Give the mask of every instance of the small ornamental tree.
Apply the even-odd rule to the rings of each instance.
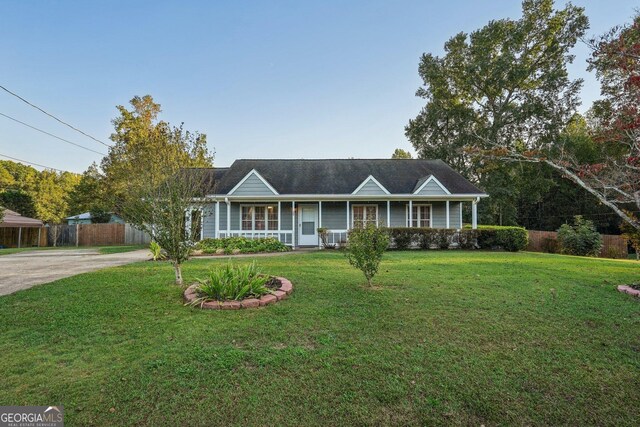
[[[345,253],[350,264],[363,272],[369,286],[372,286],[372,279],[377,274],[382,257],[389,246],[390,240],[389,233],[387,229],[383,227],[378,227],[373,224],[368,224],[367,226],[353,229],[348,233],[348,242]]]
[[[558,231],[558,241],[561,247],[561,251],[566,254],[582,256],[597,256],[602,248],[602,237],[597,231],[592,221],[585,220],[581,215],[575,216],[573,225],[563,224]]]
[[[195,241],[199,236],[199,225],[194,220],[194,213],[201,212],[206,208],[203,197],[204,191],[212,185],[206,170],[197,168],[176,171],[161,182],[156,184],[150,183],[138,187],[134,197],[130,198],[122,207],[123,216],[128,222],[149,233],[157,244],[165,250],[167,259],[172,262],[175,272],[175,282],[178,286],[183,284],[181,265],[188,260]]]

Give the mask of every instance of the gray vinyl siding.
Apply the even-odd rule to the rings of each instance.
[[[248,178],[241,186],[236,189],[233,195],[258,196],[264,195],[267,196],[271,196],[274,194],[255,174],[251,174]]]
[[[231,230],[239,230],[240,228],[240,204],[238,203],[231,203],[231,217],[230,224]]]
[[[356,194],[361,195],[384,195],[386,194],[376,183],[372,181],[368,181]]]
[[[203,238],[215,238],[215,203],[213,204],[209,204],[204,206],[203,213]]]
[[[431,202],[432,208],[432,213],[431,211],[432,219],[431,224],[432,228],[446,228],[446,209],[445,202]]]
[[[280,230],[292,230],[292,221],[291,202],[281,202],[281,221]]]
[[[322,226],[332,230],[347,230],[346,202],[322,202]],[[413,205],[428,204],[432,206],[432,228],[446,228],[446,201],[433,201],[425,202],[415,201]],[[391,227],[407,227],[407,216],[408,202],[390,201],[391,211]],[[205,207],[204,216],[204,238],[211,238],[215,236],[215,203]],[[248,203],[231,202],[231,230],[240,230],[240,205],[262,204],[277,205],[277,202],[261,203]],[[292,230],[292,223],[291,202],[281,202],[280,230]],[[378,221],[386,225],[387,219],[387,206],[386,202],[350,202],[350,221],[352,217],[352,206],[378,204]],[[463,203],[450,201],[450,228],[455,229],[461,228],[460,219],[460,210]],[[220,231],[226,231],[227,203],[220,203]]]
[[[446,228],[446,202],[442,201],[432,201],[423,203],[416,201],[413,205],[427,204],[431,205],[432,225],[433,228]],[[391,202],[391,227],[407,227],[408,202]],[[461,203],[457,202],[450,202],[450,219],[449,228],[460,228],[460,210]]]
[[[434,181],[430,181],[428,184],[423,187],[421,191],[416,194],[425,195],[446,195],[446,192],[442,190],[442,188]]]
[[[391,227],[407,227],[406,216],[407,215],[406,211],[408,203],[404,202],[391,202]]]
[[[322,202],[322,226],[334,230],[345,230],[347,222],[346,213],[346,202]]]
[[[460,215],[461,203],[459,202],[450,202],[450,228],[456,229],[460,229],[461,228],[460,219]]]

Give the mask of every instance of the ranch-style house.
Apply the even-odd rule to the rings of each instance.
[[[477,204],[486,194],[471,183],[441,160],[399,159],[343,159],[295,160],[281,159],[263,160],[241,159],[226,168],[215,168],[210,170],[212,184],[206,195],[207,206],[186,216],[190,227],[192,219],[201,218],[199,232],[201,238],[219,238],[232,236],[259,237],[273,237],[292,247],[316,247],[320,245],[318,228],[327,228],[329,244],[339,244],[346,241],[348,229],[371,223],[395,227],[425,227],[458,229],[462,227],[462,203],[472,204],[472,227],[477,228]]]

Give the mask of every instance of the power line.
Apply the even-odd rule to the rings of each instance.
[[[0,116],[2,116],[6,118],[21,124],[25,126],[57,139],[67,143],[91,152],[105,156],[106,154],[86,147],[60,137],[38,128],[21,121],[10,116],[0,112]]]
[[[3,157],[11,160],[20,162],[34,166],[43,167],[41,168],[49,169],[63,173],[69,171],[62,170],[55,168],[54,168],[40,164],[26,161],[9,156],[0,153],[0,157]]]
[[[109,145],[98,139],[88,134],[77,128],[49,113],[43,109],[35,105],[13,92],[1,85],[0,84],[0,89],[1,89],[14,96],[27,104],[59,122],[72,129],[105,146],[109,147]]]

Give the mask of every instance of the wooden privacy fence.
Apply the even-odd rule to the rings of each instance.
[[[560,250],[557,240],[557,232],[549,231],[542,231],[528,230],[529,240],[527,250],[535,252],[549,252],[554,253]],[[619,235],[602,235],[603,241],[603,246],[599,255],[600,257],[609,258],[628,258],[628,251],[627,240]]]
[[[47,227],[48,231],[48,246],[99,246],[122,245],[145,245],[150,243],[150,236],[146,233],[128,224],[109,223],[107,224],[88,224],[66,225],[54,225]]]

